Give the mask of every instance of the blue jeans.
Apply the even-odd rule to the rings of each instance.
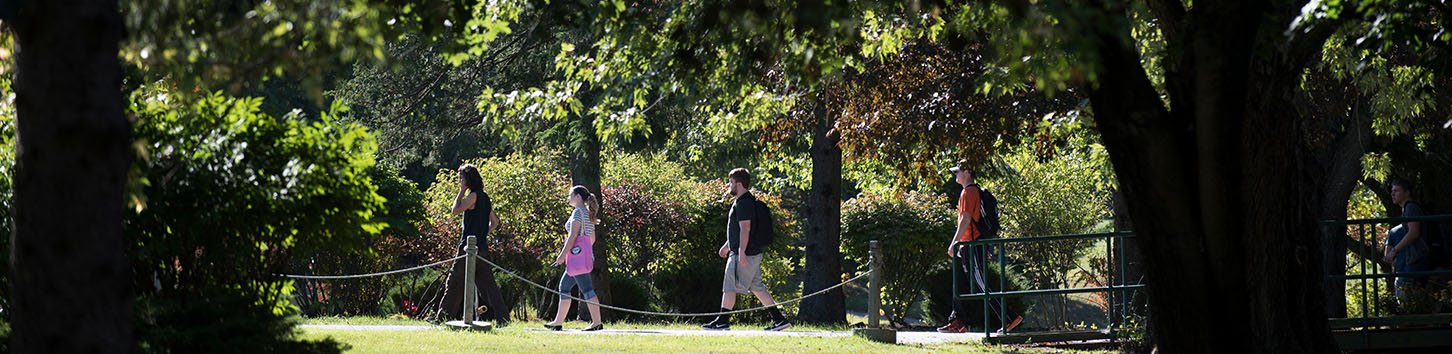
[[[581,298],[586,299],[591,299],[597,296],[594,290],[590,272],[576,276],[571,276],[567,274],[563,275],[561,279],[557,290],[563,294],[569,294],[574,287],[578,286],[582,294]],[[563,300],[570,299],[564,295],[560,295],[558,299]]]

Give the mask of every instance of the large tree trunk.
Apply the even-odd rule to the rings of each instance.
[[[834,285],[841,281],[841,188],[842,150],[837,146],[841,136],[832,129],[832,121],[824,104],[812,111],[818,123],[813,132],[811,148],[812,166],[812,184],[809,196],[805,250],[805,274],[803,282],[803,294],[809,294]],[[836,324],[845,323],[845,298],[841,287],[818,296],[804,299],[797,317],[802,322],[816,324]]]
[[[1318,212],[1318,220],[1345,220],[1347,216],[1347,207],[1350,197],[1362,175],[1361,157],[1365,154],[1370,145],[1371,133],[1371,116],[1370,103],[1364,98],[1358,98],[1353,106],[1345,129],[1335,141],[1318,153],[1326,158],[1324,174],[1327,178],[1326,187],[1322,192],[1324,202]],[[1321,226],[1324,245],[1322,249],[1324,262],[1323,267],[1328,275],[1339,275],[1345,272],[1348,241],[1347,228],[1339,225]],[[1328,317],[1337,318],[1346,318],[1345,279],[1328,280],[1324,290]]]
[[[579,122],[575,128],[582,140],[577,142],[578,147],[571,158],[571,178],[573,184],[585,186],[593,193],[596,200],[603,206],[603,195],[601,181],[601,144],[594,123],[594,117],[588,114],[578,115]],[[596,228],[595,264],[592,273],[594,288],[600,302],[606,304],[613,304],[610,282],[610,244],[614,243],[608,236],[609,230],[602,228]],[[578,318],[589,318],[587,306],[576,306]],[[614,318],[607,312],[602,312],[602,317],[606,319]],[[604,218],[606,213],[599,211],[597,216]]]
[[[123,29],[116,0],[74,2],[26,1],[13,23],[18,56],[14,86],[19,140],[14,188],[14,231],[11,242],[12,328],[11,349],[18,353],[93,353],[130,352],[134,347],[131,312],[130,273],[122,232],[122,210],[129,157],[129,124],[124,116],[118,48]]]
[[[1165,80],[1172,109],[1167,109],[1145,74],[1126,27],[1107,24],[1096,27],[1099,83],[1090,92],[1091,102],[1135,224],[1146,259],[1154,337],[1164,352],[1250,353],[1323,353],[1337,351],[1326,320],[1321,238],[1316,220],[1326,179],[1302,142],[1304,135],[1291,101],[1308,54],[1284,41],[1284,13],[1271,13],[1261,2],[1196,4],[1195,15],[1171,20],[1165,25],[1175,29],[1168,42],[1174,56],[1167,58]]]

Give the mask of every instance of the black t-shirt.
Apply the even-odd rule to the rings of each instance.
[[[478,189],[470,191],[477,196],[473,208],[463,212],[463,234],[461,240],[461,246],[467,242],[467,236],[472,235],[477,236],[477,241],[480,246],[484,245],[489,231],[490,214],[492,213],[492,203],[490,197],[481,189]]]
[[[758,226],[756,222],[756,198],[748,191],[735,199],[728,215],[728,232],[727,236],[729,245],[731,251],[735,251],[740,249],[740,236],[741,232],[740,221],[747,220],[751,220],[753,229]],[[761,248],[755,240],[750,240],[747,246],[746,255],[756,255],[761,253]]]

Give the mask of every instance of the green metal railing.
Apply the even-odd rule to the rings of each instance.
[[[1342,280],[1357,281],[1362,290],[1360,296],[1361,311],[1354,317],[1350,317],[1352,311],[1348,311],[1348,318],[1332,319],[1333,327],[1371,327],[1381,325],[1398,324],[1397,320],[1383,319],[1388,312],[1383,309],[1379,301],[1369,301],[1370,294],[1381,289],[1381,284],[1386,279],[1406,277],[1452,276],[1452,270],[1407,272],[1397,271],[1383,273],[1384,264],[1380,262],[1380,258],[1367,259],[1366,255],[1378,256],[1382,255],[1377,245],[1368,242],[1368,227],[1371,231],[1371,240],[1375,241],[1376,225],[1388,224],[1388,229],[1396,224],[1408,222],[1452,222],[1452,214],[1426,216],[1348,220],[1331,220],[1321,221],[1321,225],[1328,227],[1355,227],[1357,236],[1356,243],[1360,275],[1346,275],[1344,270],[1326,275],[1327,279],[1334,284]],[[1394,290],[1395,284],[1388,284]],[[1418,318],[1429,316],[1410,316]],[[1373,286],[1367,287],[1368,281]],[[1388,279],[1386,283],[1394,283]],[[1348,229],[1343,232],[1352,232]]]
[[[993,251],[995,255],[992,260],[998,267],[998,291],[987,291],[987,289],[977,289],[976,282],[969,273],[968,294],[960,291],[959,276],[963,269],[960,257],[952,257],[954,264],[953,290],[957,300],[983,300],[984,311],[984,329],[985,339],[992,336],[989,325],[990,299],[999,299],[999,311],[1000,323],[1007,323],[1007,319],[1003,315],[1007,306],[1006,299],[1012,297],[1103,292],[1107,293],[1109,309],[1106,314],[1108,326],[1104,334],[1115,336],[1116,324],[1123,325],[1128,316],[1127,311],[1120,310],[1130,300],[1123,293],[1143,288],[1145,284],[1129,284],[1122,279],[1126,269],[1123,245],[1125,239],[1134,237],[1131,231],[1118,232],[1007,238],[997,238],[955,242],[952,247],[956,256],[963,247],[968,247],[969,255],[982,255],[981,250],[988,249]],[[1009,291],[1005,291],[1006,265],[1002,247],[1007,244],[1071,240],[1084,240],[1086,239],[1105,239],[1105,255],[1111,270],[1104,286]],[[1120,321],[1115,321],[1116,315],[1120,315]],[[985,272],[985,282],[990,282]],[[985,262],[985,267],[993,266]]]

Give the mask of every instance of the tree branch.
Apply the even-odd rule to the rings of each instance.
[[[1187,14],[1187,10],[1180,0],[1148,0],[1147,4],[1153,14],[1159,21],[1159,28],[1167,43],[1175,40],[1179,38],[1181,28]]]

